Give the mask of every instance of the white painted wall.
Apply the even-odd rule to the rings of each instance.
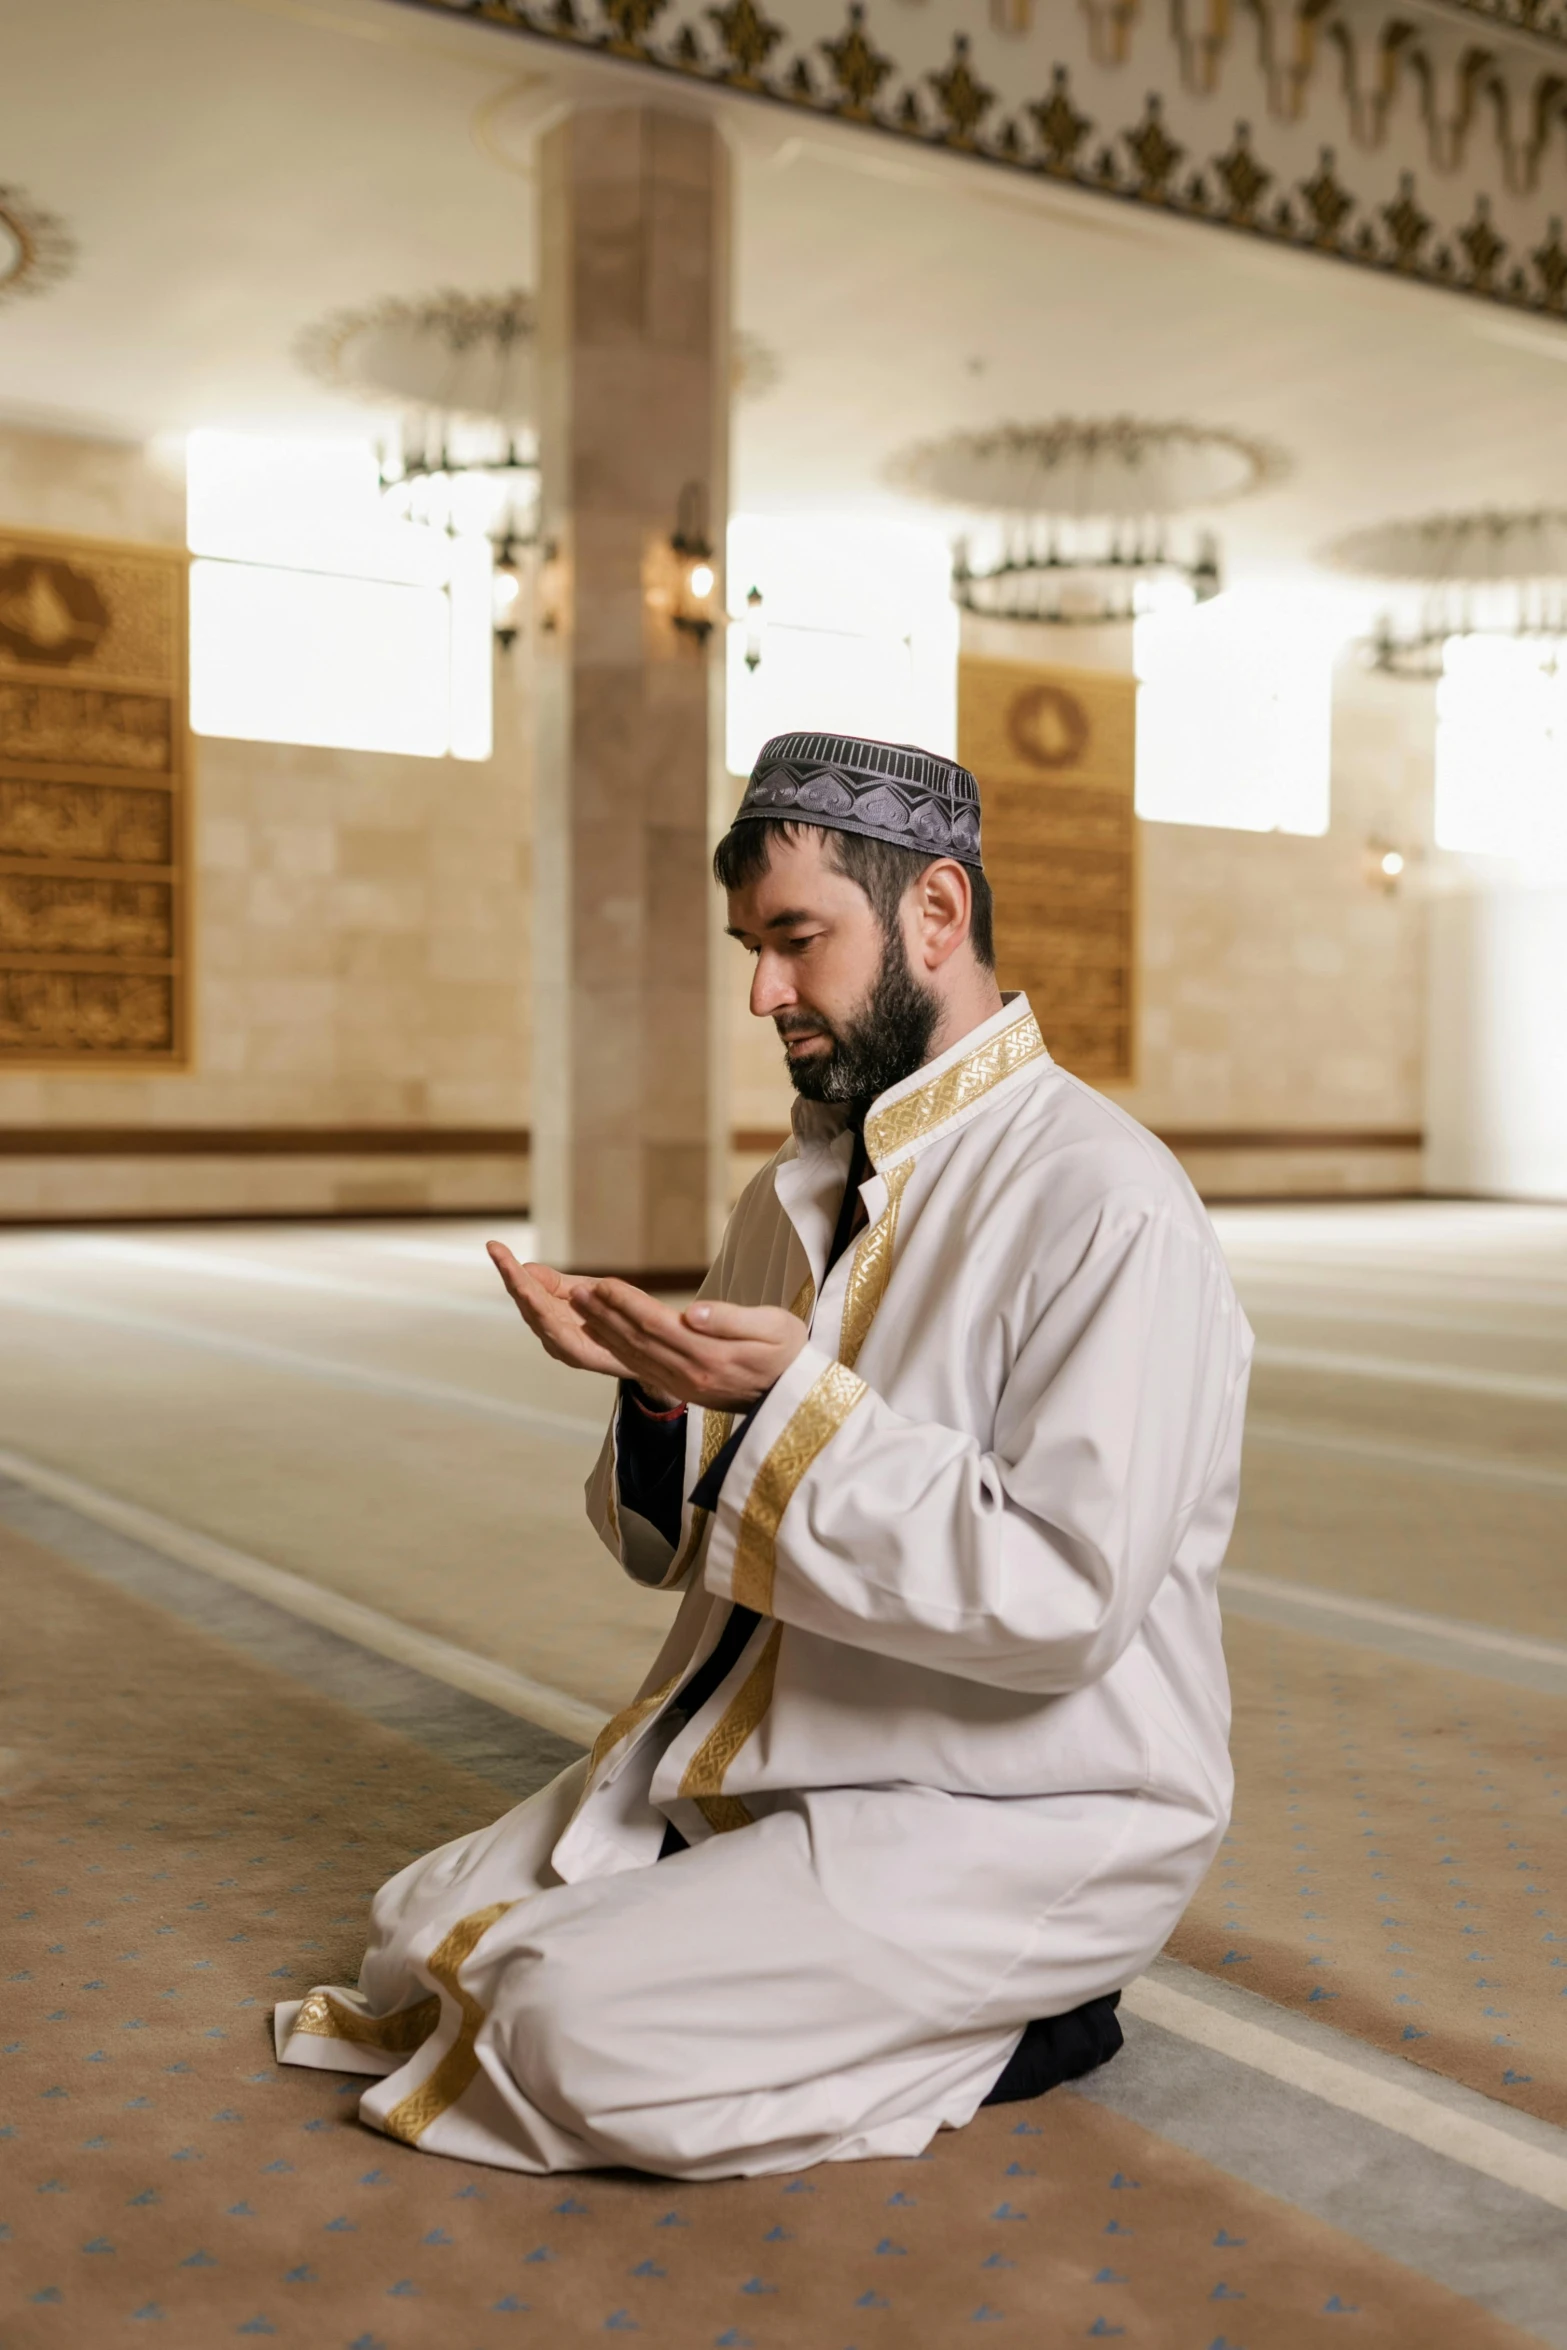
[[[1429,1190],[1539,1199],[1567,1199],[1567,888],[1475,883],[1436,895],[1431,902],[1428,965],[1426,1186]]]

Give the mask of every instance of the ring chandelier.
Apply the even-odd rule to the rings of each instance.
[[[1387,583],[1394,595],[1361,648],[1370,666],[1387,674],[1422,680],[1441,675],[1446,643],[1453,637],[1482,635],[1567,641],[1567,510],[1541,510],[1433,516],[1389,523],[1341,538],[1328,552],[1338,569]]]
[[[1281,477],[1285,465],[1276,450],[1223,429],[1121,417],[1105,420],[1067,418],[950,436],[908,451],[892,470],[899,485],[982,518],[954,544],[953,594],[961,607],[987,617],[1054,625],[1102,625],[1128,621],[1166,600],[1170,587],[1200,602],[1213,597],[1223,585],[1218,542],[1211,531],[1176,519],[1234,501]]]
[[[76,260],[76,244],[61,220],[34,204],[22,189],[0,184],[0,303],[28,294],[40,293],[69,274]]]

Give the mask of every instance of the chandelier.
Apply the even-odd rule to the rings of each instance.
[[[1128,525],[1068,522],[1050,515],[1003,526],[1000,546],[976,567],[967,536],[955,542],[952,591],[959,606],[982,616],[1063,626],[1125,623],[1176,600],[1204,602],[1219,593],[1222,585],[1217,540],[1209,533],[1200,533],[1188,548],[1171,547],[1163,524],[1139,522]]]
[[[539,544],[539,468],[535,413],[535,311],[531,295],[517,287],[495,296],[446,292],[418,301],[388,300],[368,309],[341,312],[308,331],[297,347],[302,364],[333,387],[384,406],[390,394],[402,413],[381,447],[382,492],[394,512],[452,536],[487,535],[494,553],[494,616],[497,639],[507,647],[519,632],[525,556]]]
[[[1375,671],[1425,681],[1442,673],[1446,645],[1453,637],[1492,636],[1553,641],[1567,639],[1567,511],[1536,510],[1439,516],[1386,524],[1347,536],[1329,549],[1329,559],[1340,570],[1379,580],[1391,590],[1390,599],[1360,650]]]
[[[70,273],[76,258],[75,240],[57,217],[34,204],[22,189],[0,184],[0,304],[19,295],[41,292]]]
[[[1282,475],[1284,463],[1275,451],[1222,429],[1121,418],[1106,420],[1062,418],[1034,426],[1005,425],[988,432],[956,434],[911,450],[893,467],[894,480],[922,495],[968,509],[977,519],[954,544],[953,594],[960,607],[986,617],[1062,626],[1119,624],[1174,602],[1205,601],[1221,591],[1219,544],[1210,529],[1176,520],[1245,495]]]

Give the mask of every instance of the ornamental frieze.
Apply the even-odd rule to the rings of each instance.
[[[723,0],[401,0],[710,87],[1236,232],[1526,310],[1561,316],[1567,304],[1567,0],[1418,0],[1399,10],[1376,0],[943,0]]]

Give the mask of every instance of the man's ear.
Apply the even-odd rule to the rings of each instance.
[[[972,887],[966,869],[955,859],[941,859],[926,868],[915,885],[918,927],[925,967],[933,971],[941,967],[970,936],[972,913]]]

